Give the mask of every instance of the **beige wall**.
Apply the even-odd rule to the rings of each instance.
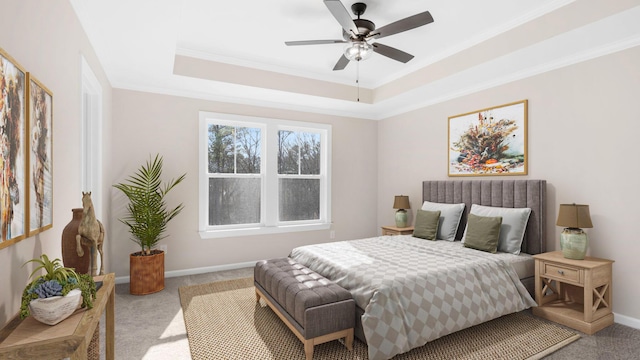
[[[0,250],[0,322],[1,327],[16,314],[20,306],[20,298],[33,266],[21,267],[23,263],[44,253],[54,258],[61,257],[61,231],[71,218],[71,208],[81,207],[80,168],[80,118],[81,54],[86,58],[103,87],[104,121],[109,123],[111,106],[111,88],[71,6],[68,1],[41,1],[32,0],[10,1],[2,0],[0,15],[0,46],[53,92],[53,182],[54,186],[53,219],[53,228],[33,237],[25,239],[16,244]],[[94,204],[101,207],[106,214],[106,204]],[[108,140],[108,126],[103,137]]]
[[[168,246],[165,270],[172,271],[246,262],[264,258],[287,255],[293,246],[329,241],[329,231],[321,231],[223,239],[200,239],[197,233],[197,140],[198,111],[202,110],[325,123],[333,125],[332,214],[337,241],[375,235],[379,226],[393,223],[392,195],[409,194],[414,212],[420,202],[420,181],[427,179],[446,179],[446,159],[447,117],[485,107],[525,99],[529,100],[529,177],[548,180],[549,213],[548,218],[548,248],[557,249],[560,229],[554,225],[558,204],[566,201],[590,204],[594,228],[587,230],[591,239],[590,255],[614,259],[614,312],[640,321],[640,310],[634,303],[640,296],[635,275],[640,244],[633,236],[639,213],[634,203],[640,198],[635,146],[640,125],[634,106],[640,87],[637,65],[640,61],[640,47],[600,58],[378,122],[222,103],[122,90],[112,91],[96,57],[68,2],[38,0],[2,1],[0,20],[0,46],[54,92],[54,225],[52,229],[0,251],[0,327],[18,311],[22,290],[32,267],[20,268],[24,262],[43,253],[60,257],[60,233],[70,218],[70,208],[80,207],[80,54],[86,57],[103,86],[105,133],[104,204],[95,204],[102,207],[107,228],[106,255],[107,271],[128,276],[128,254],[136,249],[124,227],[115,220],[122,213],[123,199],[111,186],[133,172],[153,152],[164,154],[166,174],[172,176],[187,171],[187,179],[172,195],[172,200],[183,200],[187,208],[169,226],[170,237],[162,242]]]
[[[110,184],[121,182],[153,154],[160,152],[164,158],[164,174],[169,178],[187,172],[186,180],[171,192],[169,203],[183,202],[186,209],[168,225],[169,237],[160,243],[168,246],[165,261],[165,271],[181,270],[240,263],[288,255],[293,246],[330,241],[329,230],[215,239],[201,239],[198,233],[198,137],[199,111],[207,111],[332,124],[332,227],[338,240],[376,235],[377,147],[377,122],[355,119],[229,104],[124,90],[113,90],[113,96],[113,142],[110,147],[112,158],[112,177],[104,181]],[[117,276],[129,276],[128,254],[138,250],[130,238],[125,226],[116,220],[123,215],[126,201],[118,190],[111,189],[112,204],[109,252],[113,265],[108,271],[115,271]]]
[[[589,203],[594,228],[586,230],[591,239],[590,255],[615,260],[613,279],[613,310],[617,314],[640,320],[640,307],[636,306],[640,294],[640,287],[636,286],[640,244],[635,235],[640,212],[636,203],[640,200],[639,167],[636,159],[640,121],[636,107],[640,90],[640,74],[637,67],[640,62],[640,46],[631,49],[460,98],[381,121],[378,130],[378,182],[378,225],[393,222],[392,196],[402,193],[410,196],[413,214],[420,205],[422,179],[447,179],[447,139],[448,117],[488,107],[525,99],[529,100],[528,135],[529,178],[547,179],[548,183],[548,250],[558,250],[560,227],[554,226],[559,203]]]

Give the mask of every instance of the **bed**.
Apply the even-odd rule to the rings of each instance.
[[[450,333],[511,313],[520,311],[536,305],[531,295],[533,284],[533,261],[529,255],[544,252],[546,180],[448,180],[448,181],[423,181],[423,206],[445,204],[465,204],[457,227],[453,226],[450,240],[430,241],[408,235],[379,237],[304,246],[293,249],[290,255],[293,259],[350,291],[356,303],[356,336],[367,343],[370,360],[387,359]],[[475,222],[476,210],[484,206],[490,210],[530,208],[523,239],[519,249],[520,254],[499,252],[494,254],[466,247],[461,244],[468,218]],[[446,228],[441,221],[437,229]]]

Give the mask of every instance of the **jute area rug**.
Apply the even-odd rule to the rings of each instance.
[[[181,287],[179,291],[192,358],[196,360],[215,359],[257,359],[274,360],[305,359],[303,345],[264,302],[257,303],[252,278],[248,278]],[[578,339],[579,335],[558,326],[545,322],[525,313],[516,313],[440,338],[412,351],[396,356],[395,360],[432,359],[538,359]],[[356,339],[353,352],[348,351],[341,340],[315,345],[313,360],[368,360],[366,344]]]

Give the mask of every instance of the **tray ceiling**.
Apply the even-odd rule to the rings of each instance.
[[[373,21],[378,27],[426,10],[430,11],[435,21],[431,24],[381,39],[381,43],[412,53],[416,57],[405,65],[377,54],[357,64],[352,62],[343,71],[331,71],[342,52],[344,44],[287,47],[283,42],[293,40],[341,39],[341,28],[321,0],[288,1],[282,0],[259,1],[163,0],[70,0],[113,87],[248,104],[373,119],[380,119],[539,73],[640,44],[640,27],[634,19],[640,18],[640,1],[500,0],[473,1],[469,0],[436,1],[432,0],[364,1],[369,6],[362,17]],[[349,10],[352,2],[342,1]]]

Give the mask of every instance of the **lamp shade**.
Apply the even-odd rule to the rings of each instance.
[[[556,226],[562,226],[568,228],[592,228],[593,226],[591,221],[589,209],[589,205],[581,205],[573,203],[575,204],[561,204],[559,210]]]
[[[400,195],[399,196],[395,196],[395,198],[393,208],[396,209],[410,209],[410,205],[408,196]]]

